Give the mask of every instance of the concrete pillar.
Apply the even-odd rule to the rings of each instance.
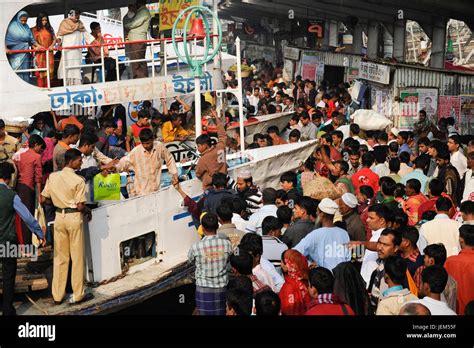
[[[433,29],[432,44],[431,52],[430,67],[437,68],[444,68],[445,59],[446,43],[446,22],[444,19],[440,19],[433,25]]]
[[[352,53],[357,54],[361,54],[362,52],[363,44],[362,31],[363,33],[362,26],[358,24],[354,27],[353,34],[353,40]]]
[[[367,54],[368,58],[374,58],[374,59],[378,57],[379,32],[379,27],[378,22],[374,21],[370,21],[368,25],[368,37],[367,50]]]
[[[399,20],[394,23],[394,33],[393,31],[394,45],[393,56],[397,61],[401,62],[405,61],[406,41],[406,20]]]

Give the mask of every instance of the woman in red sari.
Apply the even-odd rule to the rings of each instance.
[[[308,278],[309,270],[307,258],[296,250],[290,249],[283,253],[281,266],[283,271],[285,272],[285,282],[281,289],[279,295],[281,302],[281,311],[282,315],[305,315],[306,307],[310,300],[310,296],[308,290]]]
[[[47,48],[52,50],[45,52],[35,52],[35,64],[37,68],[46,68],[47,62],[47,58],[46,54],[50,55],[49,56],[49,68],[50,78],[53,78],[54,70],[54,52],[52,49],[56,43],[56,37],[53,29],[50,24],[48,15],[45,13],[40,13],[37,18],[36,26],[31,29],[34,37],[37,43],[43,47]],[[46,71],[36,72],[38,87],[44,88],[48,87],[47,75]]]

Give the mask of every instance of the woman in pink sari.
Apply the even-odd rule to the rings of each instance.
[[[306,306],[310,300],[310,296],[308,290],[308,280],[309,270],[307,258],[296,250],[290,249],[283,253],[281,267],[285,274],[285,282],[281,289],[279,295],[281,302],[281,311],[282,315],[304,315],[306,311]]]

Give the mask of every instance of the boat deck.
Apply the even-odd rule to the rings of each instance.
[[[105,314],[114,312],[143,301],[175,287],[191,283],[194,269],[185,262],[181,263],[176,267],[170,270],[170,265],[164,262],[154,264],[149,266],[145,269],[108,283],[89,289],[94,295],[93,299],[82,304],[70,305],[66,300],[60,305],[55,305],[49,290],[44,290],[40,292],[30,292],[25,294],[26,298],[24,302],[16,302],[15,305],[18,315],[80,315]]]

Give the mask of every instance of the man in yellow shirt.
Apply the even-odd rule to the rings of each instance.
[[[193,133],[186,130],[182,127],[182,118],[178,115],[174,114],[170,116],[170,121],[164,122],[162,129],[163,138],[163,142],[183,141]]]

